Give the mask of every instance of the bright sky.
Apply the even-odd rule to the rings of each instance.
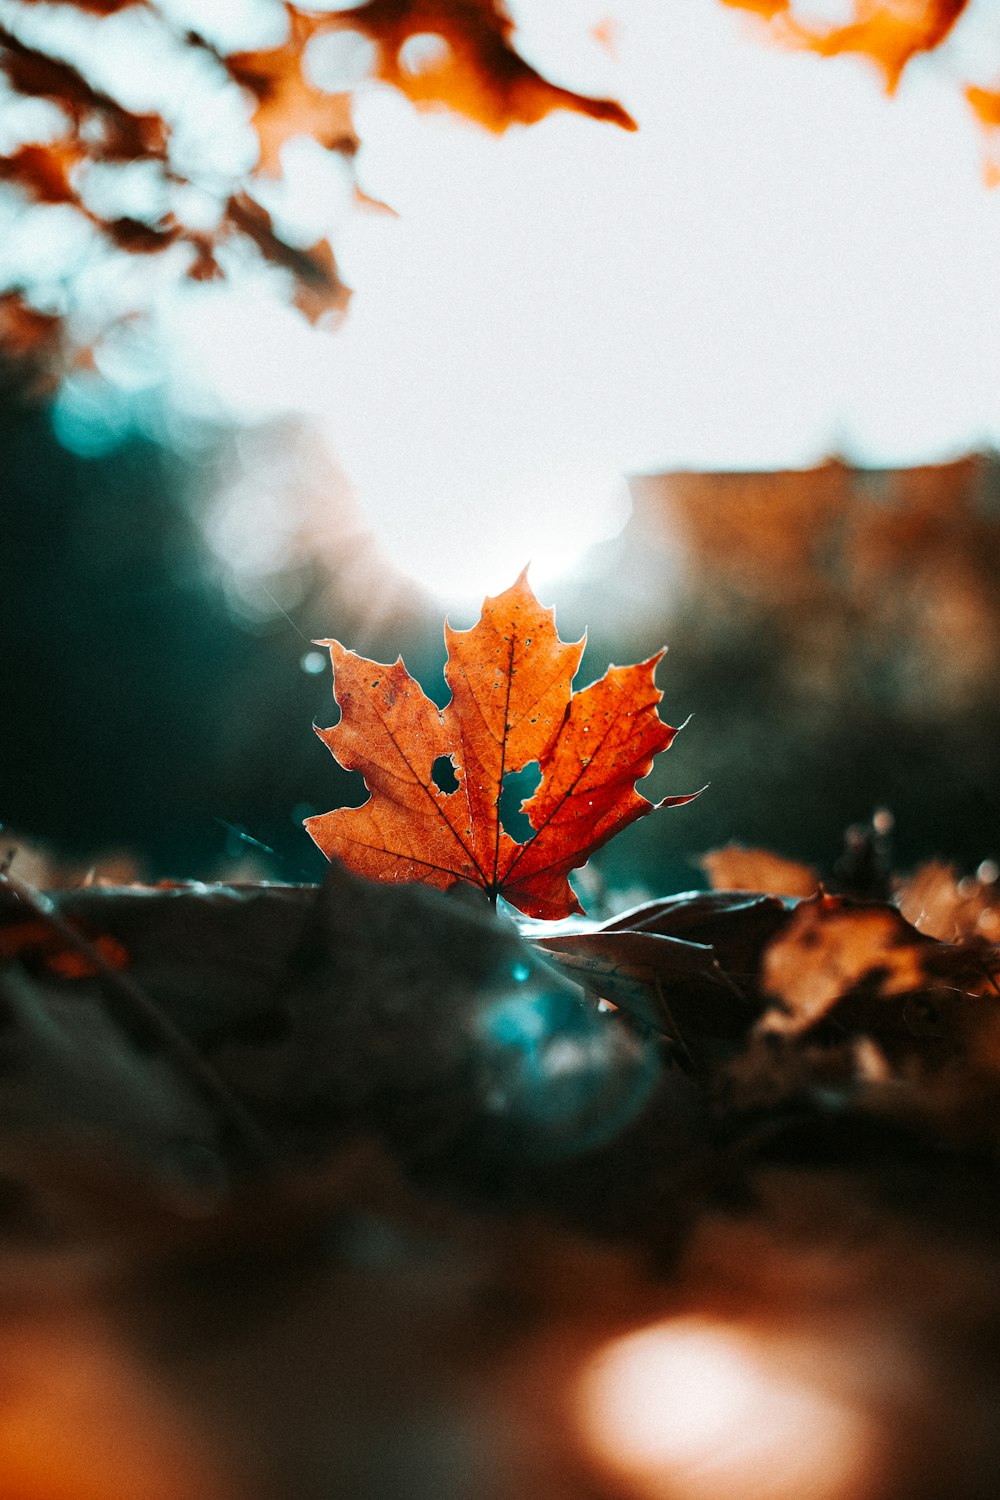
[[[712,0],[519,0],[523,51],[558,82],[619,98],[641,123],[637,136],[566,113],[499,138],[449,117],[420,114],[384,87],[362,88],[358,106],[361,185],[400,216],[340,210],[335,245],[356,297],[345,327],[333,337],[308,331],[292,314],[203,297],[187,318],[181,369],[243,413],[304,409],[318,416],[386,550],[406,570],[447,595],[472,598],[507,585],[529,556],[538,582],[571,559],[567,536],[580,549],[623,524],[622,474],[674,467],[778,467],[808,464],[835,450],[866,464],[926,462],[1000,439],[1000,196],[982,187],[981,143],[953,77],[937,58],[915,63],[890,101],[871,65],[782,53],[750,40],[747,19]],[[339,196],[307,150],[297,160],[307,206]],[[617,63],[588,33],[611,7],[617,18]]]

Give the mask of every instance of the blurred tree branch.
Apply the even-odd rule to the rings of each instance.
[[[353,90],[364,80],[377,79],[403,92],[418,108],[448,108],[500,133],[513,123],[532,124],[554,109],[571,109],[631,129],[635,124],[616,102],[586,98],[547,82],[515,50],[514,27],[500,0],[379,0],[331,12],[267,0],[247,6],[242,37],[209,13],[191,30],[177,0],[69,0],[51,5],[2,0],[0,21],[0,231],[6,231],[0,266],[0,344],[11,359],[33,364],[35,378],[55,380],[72,364],[89,363],[107,330],[136,324],[180,283],[228,279],[248,271],[278,273],[286,296],[313,324],[337,322],[350,295],[338,272],[331,225],[316,239],[288,212],[283,149],[294,137],[312,138],[358,197],[352,165],[359,143],[352,121]]]

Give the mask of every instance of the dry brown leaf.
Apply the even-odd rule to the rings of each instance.
[[[959,878],[954,867],[939,861],[928,861],[903,882],[898,891],[896,902],[903,916],[921,932],[946,942],[976,938],[996,943],[1000,938],[1000,893],[996,882],[969,877]]]
[[[932,1067],[961,1058],[981,1072],[995,1072],[1000,1052],[1000,953],[982,940],[956,944],[939,941],[918,931],[894,908],[880,904],[864,904],[822,894],[799,905],[790,923],[768,948],[763,965],[763,987],[776,1003],[761,1021],[763,1032],[796,1037],[829,1020],[843,1036],[870,1035],[885,1052],[890,1063],[912,1058]]]
[[[764,989],[783,1007],[766,1018],[767,1029],[794,1035],[806,1031],[827,1015],[837,1001],[866,978],[874,978],[881,997],[917,992],[926,985],[925,948],[928,942],[889,907],[847,904],[840,898],[822,895],[801,903],[785,930],[769,945],[764,958],[763,979]]]
[[[36,201],[43,203],[59,203],[76,202],[77,194],[72,182],[73,171],[86,158],[86,152],[80,144],[72,141],[60,141],[50,145],[26,144],[0,159],[0,181],[13,181],[28,191]]]
[[[709,946],[644,932],[591,932],[536,939],[535,946],[545,955],[553,959],[566,974],[584,987],[624,1007],[643,1005],[650,1019],[656,1014],[655,997],[658,986],[664,989],[677,982],[696,978],[724,984]]]
[[[268,213],[250,194],[240,193],[230,199],[227,206],[227,221],[238,233],[242,233],[256,245],[264,259],[292,274],[294,290],[291,299],[308,320],[315,324],[327,318],[336,318],[346,310],[350,299],[350,288],[341,280],[333,251],[325,239],[305,249],[291,246],[276,233]]]
[[[398,89],[419,107],[447,107],[499,133],[513,124],[534,124],[556,109],[566,109],[635,130],[637,125],[616,101],[586,97],[548,82],[518,54],[514,42],[514,24],[502,0],[369,0],[339,15],[336,20],[369,36],[378,48],[377,75]],[[407,43],[415,37],[430,42],[426,54],[413,58],[407,52]]]
[[[707,874],[714,890],[766,892],[774,896],[807,897],[816,893],[820,883],[816,872],[802,863],[784,858],[765,850],[748,848],[733,843],[704,854],[697,860]]]

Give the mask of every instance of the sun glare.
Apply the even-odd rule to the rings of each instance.
[[[587,1368],[579,1389],[579,1417],[588,1446],[599,1460],[623,1477],[639,1500],[793,1500],[859,1500],[870,1491],[866,1480],[872,1461],[872,1434],[864,1416],[810,1379],[809,1348],[781,1338],[692,1318],[662,1323],[615,1341]]]
[[[379,541],[384,556],[405,574],[417,572],[421,582],[443,599],[461,603],[478,603],[483,593],[501,593],[529,562],[535,585],[550,584],[572,572],[589,548],[621,531],[632,508],[623,476],[608,467],[564,464],[521,475],[505,488],[484,483],[473,492],[440,492],[432,498],[413,496],[425,529],[418,540],[412,527],[402,524],[381,530]]]
[[[856,462],[892,465],[933,461],[1000,440],[996,350],[1000,345],[1000,196],[983,188],[978,132],[953,80],[937,57],[916,61],[890,100],[870,64],[782,52],[753,40],[746,18],[714,0],[619,0],[613,33],[599,25],[606,7],[537,0],[515,7],[525,54],[560,83],[619,97],[641,124],[635,135],[564,113],[499,137],[443,115],[420,113],[383,85],[362,85],[357,102],[360,186],[399,215],[350,209],[330,186],[338,260],[356,296],[337,335],[308,332],[294,314],[210,313],[207,291],[184,323],[179,381],[211,390],[235,413],[307,410],[321,423],[386,553],[436,593],[470,599],[507,582],[529,556],[539,576],[572,567],[590,544],[623,523],[619,475],[667,468],[801,468],[835,451]],[[324,196],[316,162],[291,155],[306,201],[285,211],[315,228]]]

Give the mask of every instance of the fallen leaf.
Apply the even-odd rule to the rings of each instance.
[[[584,987],[626,1008],[645,1005],[647,1020],[653,1016],[653,1009],[648,1004],[650,994],[679,981],[697,978],[723,982],[708,945],[642,932],[596,933],[575,933],[536,939],[536,946],[543,954],[557,962],[560,968]]]
[[[316,731],[344,768],[363,772],[371,797],[362,806],[307,818],[305,826],[323,852],[370,879],[396,881],[420,880],[443,889],[461,881],[482,888],[493,902],[500,895],[529,916],[554,919],[582,909],[566,877],[599,847],[654,806],[635,791],[635,782],[650,771],[655,755],[668,748],[677,732],[658,717],[654,672],[662,652],[635,666],[611,667],[602,679],[573,694],[571,686],[584,643],[566,644],[557,637],[553,610],[540,607],[523,574],[509,590],[485,601],[480,621],[467,632],[445,628],[451,702],[440,712],[398,660],[390,666],[371,662],[330,640],[335,695],[343,714],[337,726]],[[500,826],[499,803],[505,777],[535,762],[542,773],[536,792],[521,806],[535,833],[520,845]],[[434,781],[434,765],[448,758],[459,785],[447,794]],[[672,797],[656,806],[680,805],[691,797]]]
[[[749,849],[733,843],[722,848],[705,853],[697,861],[707,874],[714,890],[769,892],[774,896],[807,897],[815,893],[820,883],[817,873],[804,864],[758,849]]]
[[[638,1023],[641,1029],[654,1031],[676,1044],[678,1058],[690,1072],[704,1071],[721,1056],[731,1056],[747,1038],[762,1009],[761,1003],[735,985],[722,970],[710,946],[646,932],[595,932],[534,939],[534,946],[568,977],[599,998],[608,1001]]]
[[[996,942],[1000,935],[1000,906],[996,881],[969,877],[959,879],[954,868],[939,861],[929,861],[901,883],[895,900],[903,916],[923,933],[950,942],[960,939],[982,938]]]
[[[626,911],[602,926],[601,932],[631,931],[656,933],[710,946],[722,967],[743,986],[756,978],[765,948],[790,919],[790,905],[770,895],[740,891],[709,891],[684,893],[651,901]]]
[[[792,918],[765,951],[763,967],[763,988],[777,1004],[763,1017],[762,1026],[769,1033],[799,1036],[832,1016],[849,1032],[869,1034],[889,1049],[925,1050],[931,1040],[946,1054],[969,1049],[969,1038],[996,1027],[998,954],[983,941],[957,945],[939,941],[916,930],[897,910],[879,903],[860,903],[822,893],[798,906]]]
[[[785,1009],[768,1017],[768,1029],[796,1034],[807,1029],[823,1018],[840,998],[869,975],[875,975],[881,995],[915,992],[926,982],[921,950],[926,941],[893,910],[880,906],[863,907],[844,903],[842,899],[821,894],[811,901],[801,903],[788,926],[769,947],[764,959],[764,987]]]
[[[534,946],[573,980],[679,1043],[696,1068],[719,1054],[720,1045],[743,1044],[766,1004],[759,981],[762,957],[773,937],[792,919],[789,907],[772,897],[736,892],[694,892],[644,903],[592,931],[533,937]]]

